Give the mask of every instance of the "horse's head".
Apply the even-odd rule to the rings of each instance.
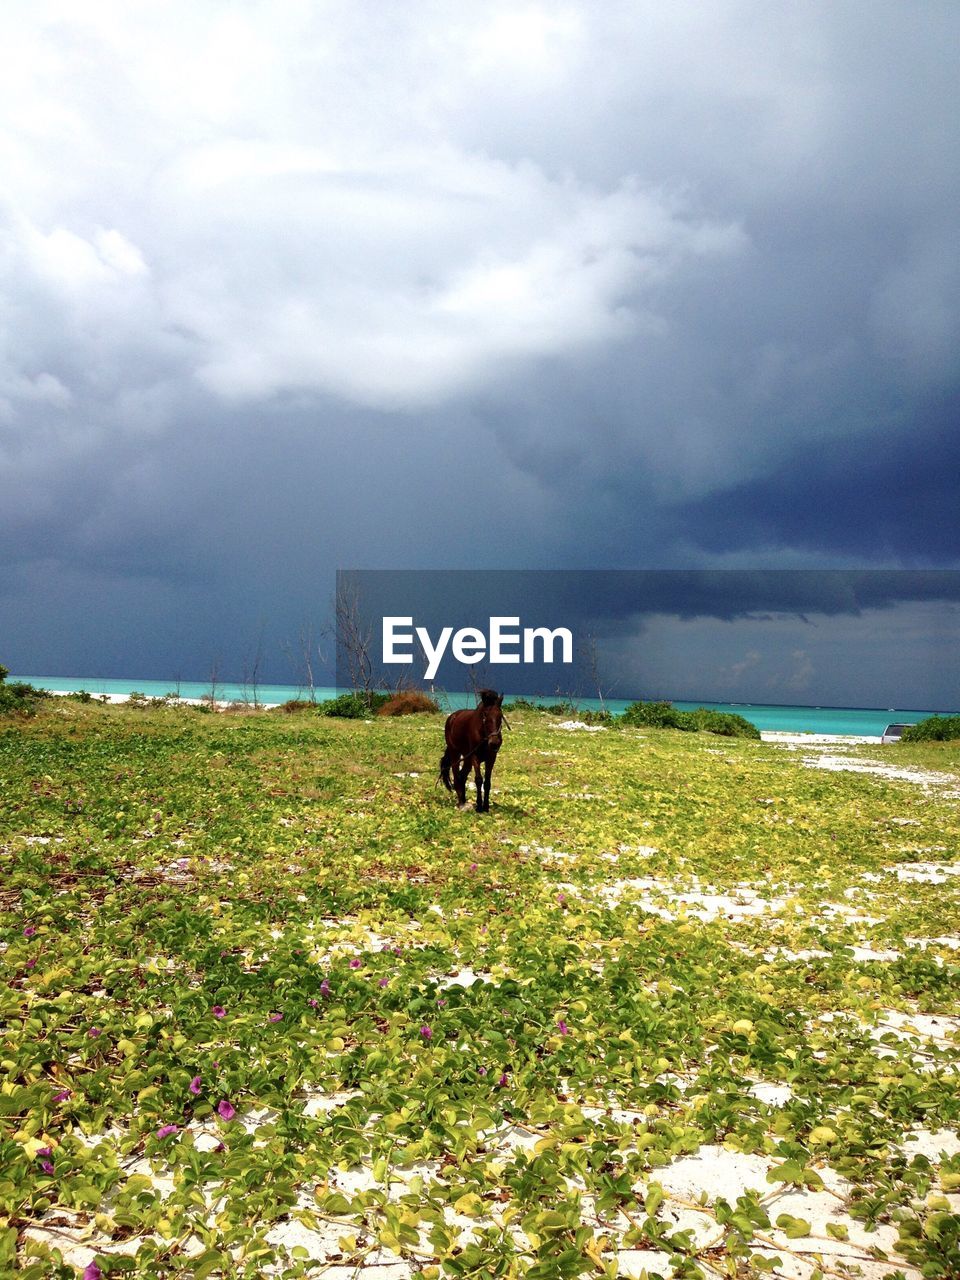
[[[502,731],[503,717],[502,710],[503,694],[498,695],[494,690],[484,689],[479,692],[480,702],[478,709],[480,716],[481,730],[483,741],[490,746],[499,748],[502,743]]]

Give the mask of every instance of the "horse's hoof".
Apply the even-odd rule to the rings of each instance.
[[[457,805],[458,811],[462,812],[470,810],[472,807],[469,803],[465,802]]]

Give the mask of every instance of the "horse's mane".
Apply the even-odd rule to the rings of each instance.
[[[486,688],[478,690],[477,695],[481,705],[488,706],[495,705],[499,699],[498,693],[494,690]]]

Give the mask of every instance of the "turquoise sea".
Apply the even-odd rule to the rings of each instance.
[[[674,705],[685,710],[701,706],[740,714],[762,730],[874,736],[879,736],[889,723],[914,723],[934,714],[958,714],[945,708],[931,709],[820,707],[683,701],[674,699]],[[18,676],[8,678],[22,680],[49,690],[72,691],[85,690],[93,694],[127,694],[136,690],[154,698],[176,692],[183,698],[199,699],[210,695],[210,682],[181,682],[179,688],[169,680],[130,680],[56,676]],[[273,704],[310,696],[302,686],[261,684],[257,690],[257,700],[262,704]],[[250,685],[224,683],[217,685],[216,697],[224,701],[254,702]],[[453,709],[474,704],[473,694],[437,694],[440,705]],[[631,700],[607,699],[603,706],[615,713],[621,713]],[[337,689],[317,687],[313,695],[318,701],[336,697]],[[585,709],[599,709],[601,704],[596,698],[577,699],[577,705]],[[534,700],[549,703],[556,698],[538,698]]]

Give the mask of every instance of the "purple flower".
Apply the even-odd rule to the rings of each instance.
[[[478,1074],[481,1076],[487,1076],[487,1068],[482,1066],[478,1070]]]
[[[361,962],[359,958],[354,957],[349,960],[349,967],[352,969],[357,969],[361,966]]]
[[[220,1005],[213,1005],[212,1012],[213,1016],[217,1018],[222,1018],[226,1016],[226,1011],[224,1007]]]
[[[82,1280],[102,1280],[102,1273],[95,1261],[91,1261],[84,1270],[82,1276]]]
[[[52,1153],[52,1149],[48,1146],[42,1147],[37,1150],[36,1155],[40,1156],[49,1157]]]
[[[95,1038],[101,1035],[101,1030],[95,1027],[91,1027],[88,1031],[88,1037]]]
[[[508,1077],[506,1072],[501,1074],[498,1083],[499,1087],[506,1087],[508,1083]]]
[[[432,1028],[428,1025],[424,1025],[420,1027],[420,1035],[426,1040],[432,1039]]]
[[[37,962],[36,958],[32,958],[26,962],[26,966],[27,970],[35,968]]]
[[[394,954],[398,955],[402,954],[402,949],[399,945],[395,945],[393,949]]]
[[[51,1102],[60,1102],[71,1096],[71,1089],[63,1089],[53,1095]]]
[[[561,1036],[565,1036],[569,1034],[569,1027],[562,1018],[557,1021],[557,1028]]]
[[[156,1135],[158,1139],[163,1139],[179,1131],[177,1124],[168,1124],[158,1128]]]
[[[283,1016],[282,1013],[276,1012],[270,1015],[268,1019],[269,1022],[274,1023],[281,1021]]]
[[[216,1109],[221,1118],[228,1121],[233,1119],[236,1114],[235,1109],[228,1100],[222,1099],[218,1104]]]
[[[314,998],[308,998],[308,1005],[314,1008],[319,1007],[319,1001]]]
[[[27,938],[34,936],[36,934],[37,930],[35,926],[31,924],[24,927],[23,932],[23,936]]]
[[[324,978],[320,985],[320,993],[325,996],[330,994],[330,985],[328,979]]]
[[[557,896],[557,900],[560,905],[564,905],[566,902],[566,895],[563,893],[559,893]]]
[[[380,979],[378,984],[380,988],[384,988],[388,986],[389,980],[385,977]]]
[[[48,1159],[41,1162],[41,1169],[48,1175],[52,1176],[54,1173],[54,1166]]]
[[[191,1081],[189,1085],[189,1091],[196,1096],[201,1093],[201,1076],[197,1074]]]
[[[472,872],[476,871],[478,869],[478,865],[477,861],[470,864],[469,870]]]
[[[437,1001],[437,1006],[442,1007],[447,1004],[447,1000],[444,998],[439,998]]]

